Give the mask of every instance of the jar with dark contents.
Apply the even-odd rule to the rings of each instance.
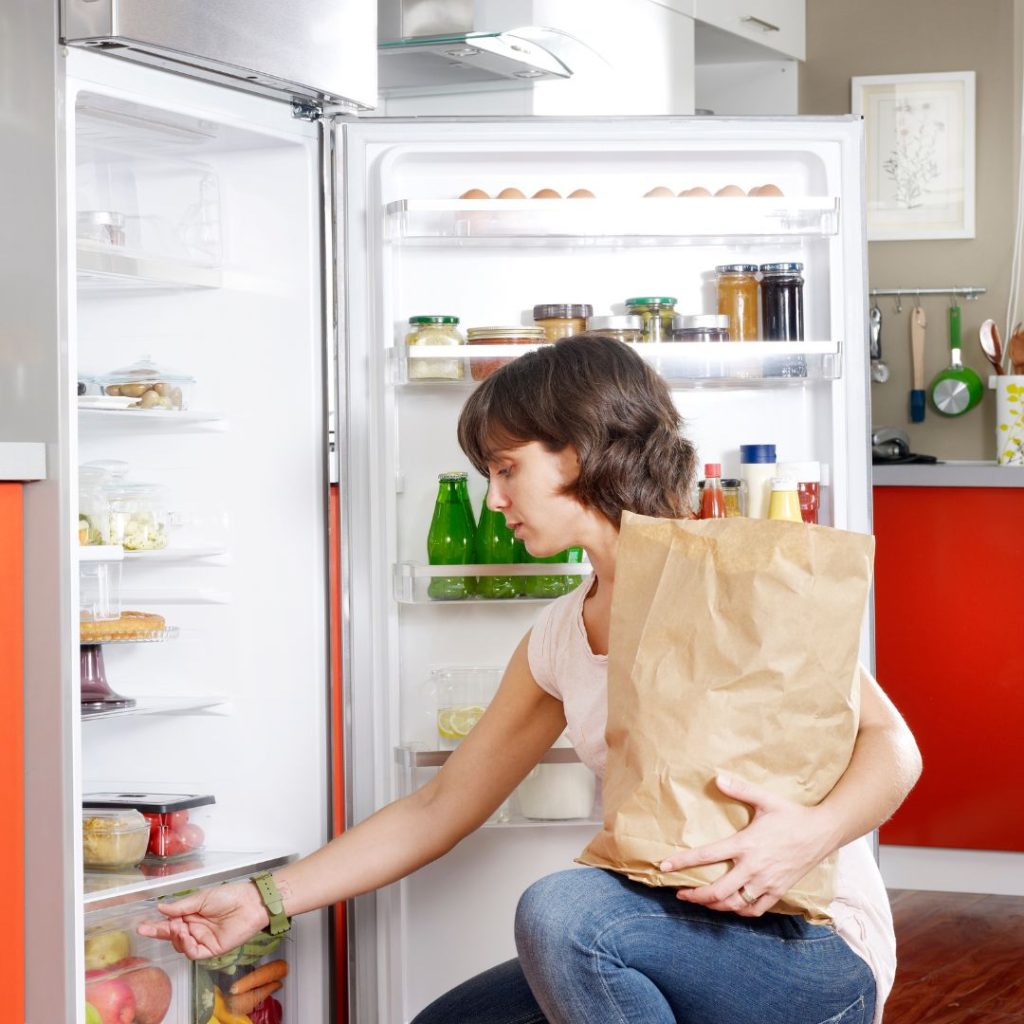
[[[796,262],[766,264],[761,266],[761,302],[763,339],[770,341],[802,341],[804,337],[803,292],[803,264]],[[789,377],[806,377],[806,362],[802,354],[770,360],[765,370],[774,376]]]
[[[636,297],[627,299],[625,304],[629,314],[641,316],[642,321],[642,341],[658,343],[671,340],[672,323],[675,312],[676,297]]]
[[[606,316],[592,316],[587,319],[587,332],[613,338],[626,343],[637,343],[641,341],[643,322],[642,317],[635,315],[610,315]]]
[[[593,307],[588,304],[542,304],[533,307],[533,318],[535,323],[544,330],[547,340],[554,341],[584,332],[587,328],[587,319],[593,314]]]
[[[671,340],[678,342],[723,342],[729,340],[729,317],[721,314],[698,314],[677,316],[673,320]]]
[[[468,346],[491,345],[535,345],[547,342],[545,331],[540,327],[513,326],[515,327],[481,327],[468,329],[467,334]],[[498,357],[478,358],[469,359],[472,379],[478,381],[486,379],[496,370],[512,361],[513,357],[502,356]]]
[[[756,341],[759,335],[757,266],[752,264],[718,265],[715,269],[719,314],[728,316],[730,341]]]

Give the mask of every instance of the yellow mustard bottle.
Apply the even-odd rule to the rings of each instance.
[[[790,479],[777,477],[772,480],[768,516],[768,520],[780,520],[796,522],[803,522],[802,518],[796,481]]]

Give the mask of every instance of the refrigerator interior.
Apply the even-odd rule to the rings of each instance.
[[[803,262],[806,340],[825,345],[832,356],[807,356],[807,376],[794,381],[764,380],[757,345],[729,346],[729,363],[698,379],[646,346],[646,358],[659,358],[701,462],[722,461],[724,476],[738,476],[740,443],[774,442],[781,460],[818,460],[828,472],[823,522],[858,531],[869,530],[865,360],[863,350],[863,246],[859,210],[859,126],[851,120],[595,119],[588,120],[363,122],[343,129],[346,210],[348,450],[349,649],[347,670],[352,683],[349,766],[354,821],[404,792],[409,781],[395,763],[395,748],[437,749],[436,700],[428,682],[430,670],[445,665],[502,666],[543,605],[533,600],[431,602],[415,589],[400,598],[392,576],[401,563],[426,563],[426,538],[440,471],[467,470],[477,516],[486,485],[458,449],[455,425],[472,380],[438,383],[404,379],[402,342],[413,314],[453,314],[467,326],[531,324],[534,303],[591,303],[596,314],[625,313],[624,299],[638,295],[675,296],[679,313],[716,312],[714,267],[721,263]],[[594,822],[530,823],[516,819],[514,803],[510,823],[486,826],[445,857],[376,898],[366,897],[356,909],[357,1012],[378,1013],[381,1021],[409,1020],[428,1001],[470,975],[514,955],[512,918],[517,897],[532,880],[571,864],[596,829]],[[649,189],[738,186],[745,190],[771,182],[785,194],[774,203],[751,199],[642,199]],[[470,188],[494,195],[511,186],[523,192],[591,190],[595,199],[458,200]],[[377,960],[378,974],[367,973],[365,957]]]
[[[122,608],[161,614],[177,634],[163,642],[101,645],[110,688],[138,702],[129,712],[82,718],[78,790],[214,794],[217,802],[205,830],[208,851],[305,853],[329,837],[327,625],[325,345],[322,326],[320,149],[317,126],[293,118],[287,103],[264,100],[93,55],[74,53],[68,57],[68,245],[78,271],[70,325],[71,378],[88,379],[148,357],[167,373],[194,376],[184,409],[85,408],[80,403],[72,457],[79,465],[105,459],[125,462],[128,481],[159,485],[169,518],[165,547],[127,552],[122,568]],[[326,1019],[326,930],[320,914],[296,921],[294,957],[302,966],[294,1020]],[[110,388],[90,382],[88,399],[95,403]],[[77,216],[86,211],[117,212],[111,217]],[[77,708],[78,688],[67,695]]]

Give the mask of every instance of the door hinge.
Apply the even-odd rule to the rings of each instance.
[[[319,120],[322,115],[322,105],[317,102],[292,97],[292,114],[294,118],[312,122]]]

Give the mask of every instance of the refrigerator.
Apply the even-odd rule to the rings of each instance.
[[[596,314],[621,313],[629,295],[675,296],[680,314],[715,310],[715,265],[798,261],[804,265],[805,342],[636,346],[666,376],[702,462],[720,461],[736,477],[740,444],[774,442],[782,460],[818,460],[826,469],[822,521],[849,530],[870,531],[860,121],[853,119],[588,118],[584,119],[380,119],[243,91],[203,75],[75,49],[56,51],[55,167],[39,161],[33,193],[54,196],[29,255],[50,276],[42,292],[13,297],[32,323],[29,345],[4,347],[4,430],[47,440],[50,477],[31,498],[26,536],[27,992],[29,1018],[83,1019],[86,928],[107,915],[152,908],[154,899],[239,876],[312,850],[332,835],[340,795],[349,825],[422,783],[447,756],[438,733],[437,671],[462,667],[499,670],[544,603],[538,599],[431,601],[425,543],[439,472],[465,469],[477,514],[485,487],[456,446],[455,423],[481,360],[516,356],[522,347],[462,346],[412,352],[404,344],[412,315],[457,315],[460,327],[529,325],[535,303],[592,303]],[[518,895],[537,877],[570,866],[599,825],[599,802],[584,819],[531,820],[514,795],[502,815],[409,879],[350,902],[345,979],[335,971],[327,915],[307,914],[293,930],[285,1019],[361,1021],[406,1022],[435,995],[513,954],[512,919]],[[124,550],[120,570],[121,607],[160,614],[168,630],[157,643],[102,645],[108,685],[137,704],[86,717],[80,713],[80,465],[124,462],[128,482],[154,485],[165,498],[169,543],[156,553]],[[83,870],[80,799],[92,791],[212,793],[217,799],[206,825],[207,860],[170,874],[112,880]],[[187,409],[134,407],[136,396],[111,394],[109,373],[146,358],[188,392]],[[644,199],[650,189],[752,189],[771,182],[782,196]],[[472,188],[493,196],[504,189],[593,192],[594,199],[460,200]],[[174,1024],[192,1024],[194,975],[175,963]],[[410,359],[458,363],[462,380],[410,378]],[[587,566],[467,568],[466,575],[587,573]],[[545,768],[575,770],[572,751],[554,749]],[[339,625],[331,630],[331,570],[339,572]],[[341,538],[341,565],[331,565],[329,532]],[[9,199],[7,213],[24,226],[31,220]],[[341,688],[330,672],[340,647]]]

